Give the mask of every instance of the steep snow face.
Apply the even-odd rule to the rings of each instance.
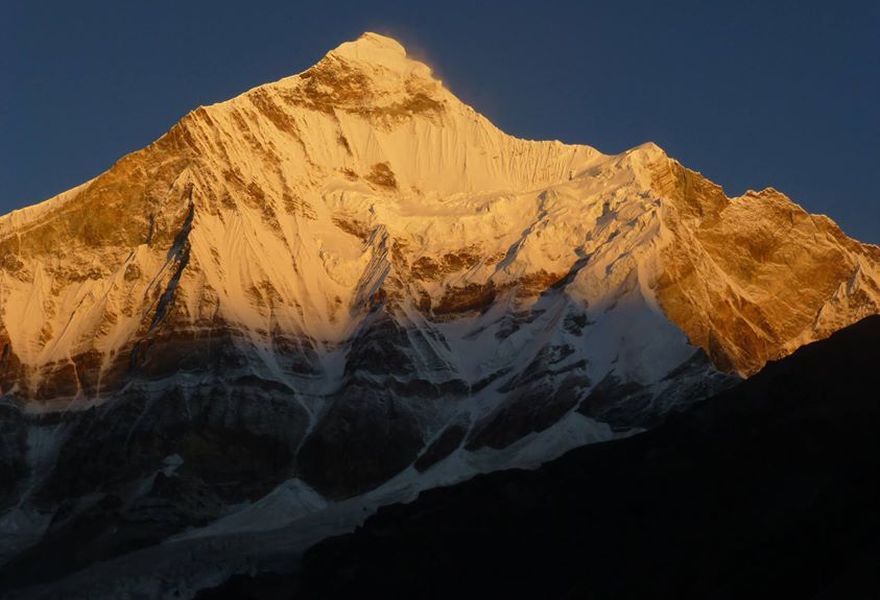
[[[505,191],[520,191],[556,182],[599,156],[594,150],[552,142],[526,142],[506,136],[443,88],[426,66],[408,59],[397,42],[371,34],[330,52],[319,64],[300,75],[254,89],[228,102],[194,111],[155,144],[124,159],[103,176],[40,207],[6,217],[0,228],[4,233],[3,322],[11,353],[3,390],[17,386],[18,396],[51,402],[75,396],[82,400],[97,398],[145,355],[135,342],[159,337],[162,322],[174,314],[176,338],[183,327],[216,328],[219,322],[241,333],[263,364],[273,369],[272,335],[295,336],[281,341],[312,355],[316,344],[337,344],[351,336],[371,285],[379,289],[384,281],[382,249],[386,229],[424,237],[431,222],[444,214],[449,221],[476,208],[474,195],[484,195],[483,204],[494,202]],[[516,219],[500,225],[519,227]]]
[[[102,493],[122,502],[121,512],[148,510],[164,534],[217,518],[236,524],[266,521],[257,507],[237,518],[228,513],[296,477],[268,506],[296,496],[296,515],[381,486],[411,491],[488,469],[538,463],[574,446],[649,427],[673,407],[704,397],[732,381],[724,372],[743,374],[879,309],[880,249],[847,239],[827,218],[808,215],[772,189],[729,200],[719,187],[674,161],[652,143],[609,157],[589,147],[511,138],[460,101],[392,39],[369,33],[334,50],[305,72],[251,90],[231,100],[194,110],[151,146],[125,157],[103,175],[44,203],[0,218],[0,388],[12,418],[5,422],[0,502],[16,506],[15,521],[45,525],[60,499],[79,499],[67,519],[87,518]],[[33,445],[42,438],[52,439],[50,454]]]

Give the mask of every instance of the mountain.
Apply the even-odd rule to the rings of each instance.
[[[808,214],[772,188],[729,199],[722,189],[649,143],[613,156],[586,146],[523,140],[505,134],[457,98],[394,40],[367,32],[301,73],[189,113],[155,143],[120,160],[104,174],[54,198],[0,218],[0,511],[0,575],[22,585],[60,578],[119,556],[132,555],[173,538],[179,547],[319,522],[350,529],[376,506],[413,497],[418,491],[501,468],[535,466],[574,447],[641,432],[806,344],[880,310],[880,248],[847,238],[828,218]],[[180,578],[205,577],[192,568]]]
[[[643,435],[577,449],[533,471],[511,470],[479,476],[454,486],[425,492],[414,503],[383,508],[354,533],[322,542],[305,555],[304,586],[296,590],[295,580],[238,578],[205,597],[223,597],[222,592],[248,592],[260,585],[274,597],[323,598],[352,596],[440,598],[471,596],[582,598],[743,598],[747,597],[874,598],[880,579],[880,478],[880,399],[873,370],[880,361],[880,317],[873,316],[772,364],[752,378]]]

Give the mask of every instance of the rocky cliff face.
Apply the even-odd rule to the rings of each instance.
[[[4,405],[0,495],[9,557],[28,547],[33,565],[71,536],[91,540],[84,564],[149,544],[185,528],[227,518],[287,480],[297,485],[296,515],[360,494],[419,489],[505,466],[536,464],[573,447],[651,426],[675,407],[698,400],[798,347],[879,310],[880,249],[850,240],[826,217],[810,216],[773,189],[729,200],[719,187],[647,144],[613,157],[586,146],[522,140],[506,135],[456,97],[390,38],[367,34],[336,49],[304,73],[253,89],[229,101],[194,110],[151,146],[124,158],[104,174],[51,200],[0,218],[0,383]]]

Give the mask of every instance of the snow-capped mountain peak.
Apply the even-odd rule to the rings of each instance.
[[[423,72],[425,66],[415,61],[408,59],[406,49],[398,42],[392,38],[372,32],[365,32],[356,40],[344,43],[328,53],[327,57],[335,57],[353,63],[368,65],[373,68],[381,67],[400,73]]]
[[[654,425],[672,408],[701,398],[800,346],[879,310],[880,248],[850,240],[828,218],[810,215],[771,189],[730,199],[721,188],[648,143],[614,156],[587,146],[519,139],[504,133],[453,95],[394,39],[368,33],[331,51],[315,67],[188,114],[155,143],[122,159],[101,176],[39,205],[0,218],[0,388],[10,415],[8,496],[24,507],[34,497],[76,497],[92,503],[98,481],[134,506],[158,470],[207,492],[216,508],[189,518],[203,523],[292,479],[301,511],[316,510],[328,501],[371,493],[382,499],[500,467],[537,464],[570,448]],[[113,459],[123,447],[127,461]]]

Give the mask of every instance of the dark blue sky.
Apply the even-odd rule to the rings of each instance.
[[[722,184],[730,195],[773,185],[813,212],[829,213],[851,236],[880,243],[880,3],[876,0],[821,2],[610,2],[422,2],[247,2],[185,0],[45,2],[6,0],[0,6],[0,212],[47,198],[100,173],[122,155],[148,144],[193,107],[226,99],[254,85],[300,71],[317,61],[327,50],[368,30],[391,34],[432,65],[453,91],[512,135],[586,143],[610,154],[652,139],[688,166]]]

